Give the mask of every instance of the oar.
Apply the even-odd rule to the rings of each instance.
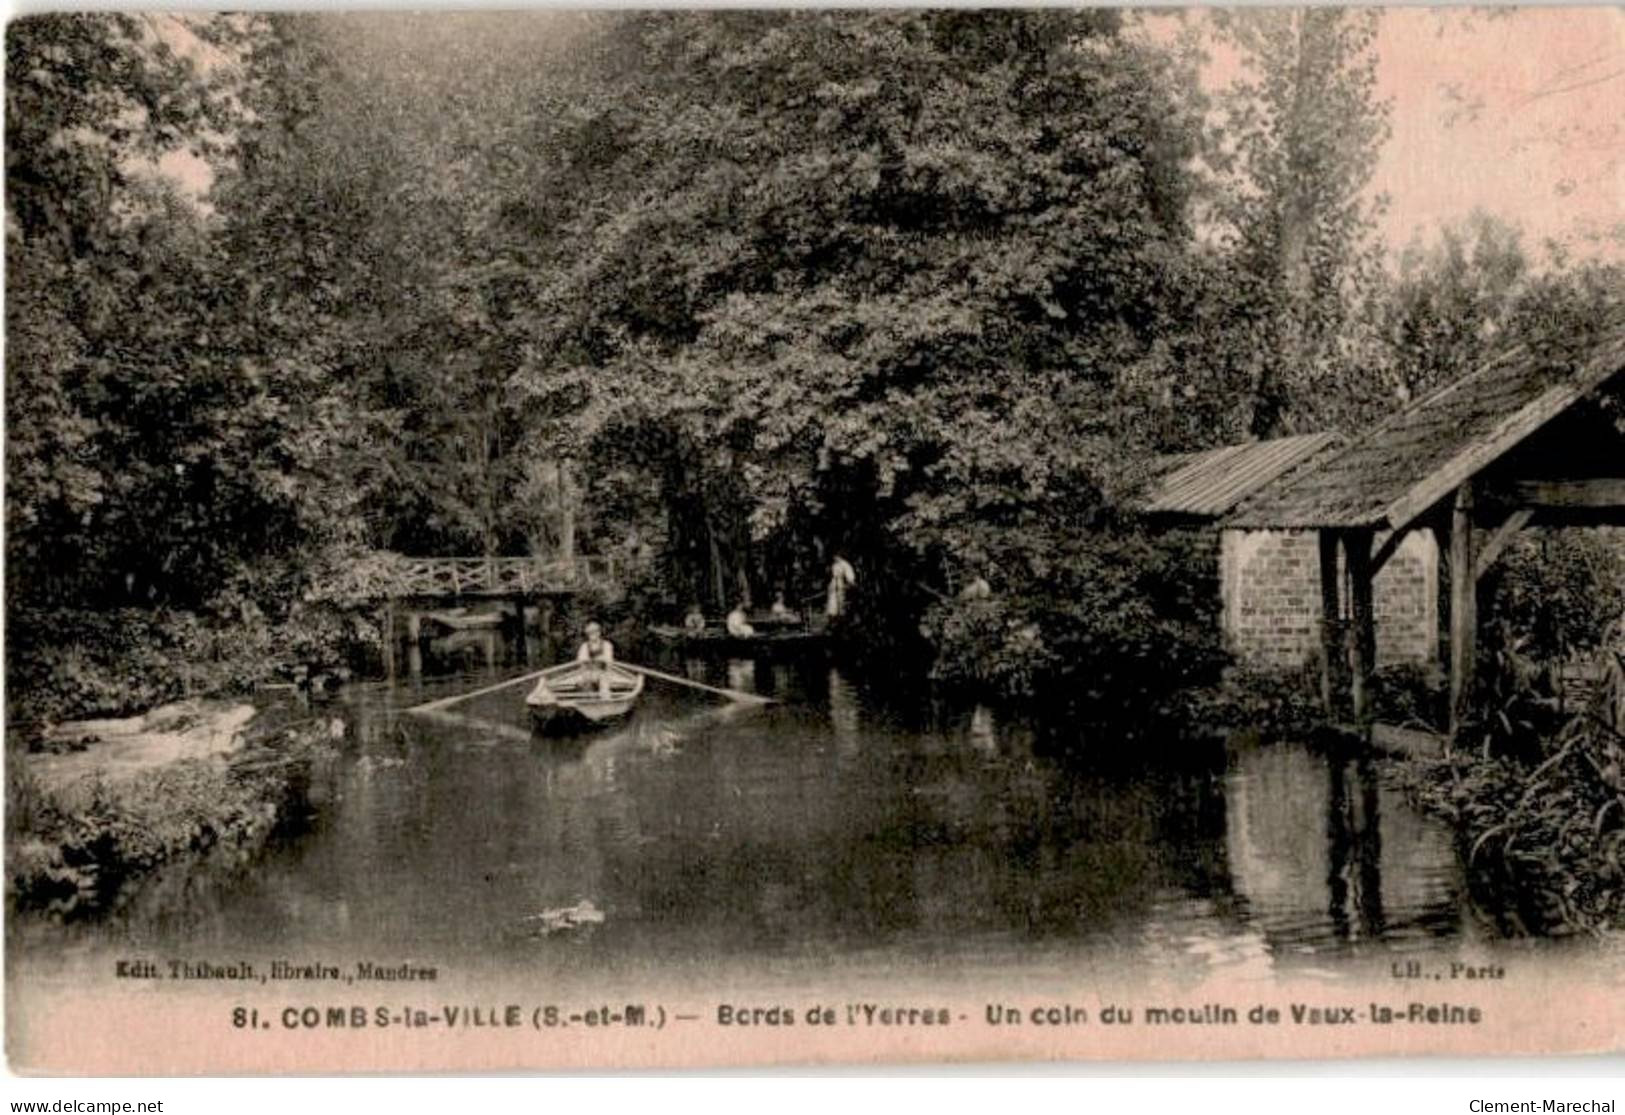
[[[745,704],[769,704],[774,702],[771,698],[736,690],[717,687],[660,671],[617,661],[616,666],[662,680],[693,688]],[[472,691],[427,702],[404,710],[409,713],[426,713],[440,710],[462,701],[494,692],[535,679],[560,667],[555,666],[540,670]]]
[[[532,739],[531,733],[512,725],[437,709],[420,707],[406,710],[426,716],[436,721],[463,726],[516,742],[528,742]]]
[[[404,711],[411,713],[433,712],[461,701],[494,692],[535,679],[559,667],[555,666],[533,672],[469,692],[438,699],[408,708]]]
[[[624,662],[616,662],[618,666],[648,676],[676,684],[687,686],[745,704],[773,704],[773,699],[737,690],[713,686],[661,671]]]

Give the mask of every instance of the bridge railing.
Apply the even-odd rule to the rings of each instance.
[[[378,553],[367,556],[316,587],[311,596],[318,599],[377,600],[410,597],[514,596],[579,591],[588,587],[611,588],[628,572],[626,561],[613,555],[580,555],[570,558],[505,557],[477,558],[414,557],[390,553]]]

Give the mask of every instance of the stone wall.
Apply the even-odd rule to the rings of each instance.
[[[1318,654],[1321,611],[1318,535],[1314,531],[1228,531],[1223,532],[1220,561],[1225,633],[1229,649],[1245,664],[1267,668],[1298,668]],[[1378,666],[1400,663],[1434,664],[1438,646],[1438,549],[1430,531],[1412,531],[1379,573],[1373,587]],[[1340,572],[1344,611],[1347,607],[1346,586]]]

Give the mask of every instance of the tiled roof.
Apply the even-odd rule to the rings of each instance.
[[[1318,453],[1339,443],[1338,434],[1327,432],[1229,446],[1164,459],[1164,472],[1147,493],[1146,512],[1154,514],[1217,517],[1228,513],[1249,495]]]
[[[1613,333],[1590,360],[1568,374],[1518,349],[1423,399],[1307,467],[1293,470],[1246,498],[1226,521],[1227,526],[1267,528],[1402,526],[1562,412],[1625,369],[1625,331]]]

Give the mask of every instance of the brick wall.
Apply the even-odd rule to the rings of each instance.
[[[1406,537],[1375,579],[1373,604],[1376,620],[1377,666],[1399,663],[1435,664],[1439,653],[1439,570],[1438,549],[1431,531],[1415,531]]]
[[[1226,640],[1231,651],[1245,664],[1269,668],[1297,668],[1318,654],[1321,611],[1318,537],[1314,531],[1230,531],[1223,532],[1220,562]],[[1427,664],[1436,661],[1438,633],[1438,552],[1431,531],[1416,531],[1409,535],[1379,573],[1373,586],[1378,666],[1404,662]]]

